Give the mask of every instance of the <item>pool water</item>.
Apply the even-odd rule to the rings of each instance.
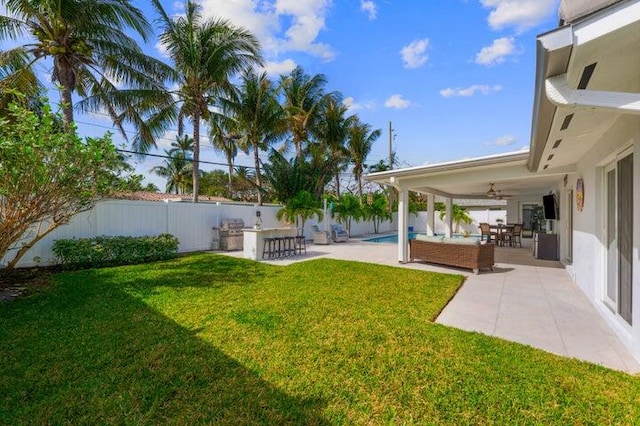
[[[392,234],[383,236],[365,239],[362,241],[377,243],[398,243],[398,234]],[[412,232],[408,232],[408,239],[414,239],[418,235],[426,235],[426,233]],[[466,238],[461,234],[454,234],[452,238]],[[479,239],[481,235],[475,235],[473,234],[468,237],[469,238]],[[437,234],[435,235],[441,236],[441,234]]]

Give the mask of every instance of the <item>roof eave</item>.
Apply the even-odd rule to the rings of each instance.
[[[546,79],[551,76],[566,73],[573,44],[573,35],[571,27],[568,25],[538,36],[537,40],[536,63],[536,69],[531,137],[528,162],[527,166],[530,171],[538,171],[543,153],[552,126],[556,108],[549,100],[546,95],[545,88]]]
[[[444,172],[477,167],[490,166],[518,162],[526,162],[530,154],[526,150],[521,152],[502,154],[491,156],[468,159],[409,168],[392,170],[368,174],[364,178],[372,182],[383,184],[387,184],[391,183],[391,178],[400,178],[404,176],[414,176],[421,173],[427,174]]]

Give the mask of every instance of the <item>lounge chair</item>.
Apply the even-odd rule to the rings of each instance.
[[[338,224],[332,224],[331,227],[331,239],[335,242],[344,242],[348,241],[349,237],[348,233],[342,228],[342,225]]]
[[[313,231],[313,238],[314,244],[322,245],[326,245],[330,244],[330,237],[328,232],[320,230],[318,226],[317,225],[313,225],[312,227]]]

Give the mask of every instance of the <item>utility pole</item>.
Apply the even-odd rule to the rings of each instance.
[[[393,134],[392,123],[393,122],[389,121],[388,126],[388,132],[389,152],[389,170],[393,170],[393,146],[392,148]]]
[[[389,121],[388,126],[389,140],[388,138],[389,146],[389,170],[393,170],[393,130],[391,121]],[[388,206],[389,212],[393,212],[394,191],[394,187],[389,187],[389,201]]]

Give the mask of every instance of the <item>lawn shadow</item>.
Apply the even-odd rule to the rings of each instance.
[[[0,358],[4,360],[0,365],[0,424],[77,424],[82,423],[149,424],[167,423],[184,424],[327,424],[321,414],[326,403],[319,399],[306,399],[286,394],[234,359],[197,337],[194,332],[179,325],[116,286],[86,281],[81,275],[72,274],[63,278],[64,282],[45,295],[13,302],[0,312]]]
[[[171,260],[131,266],[127,266],[129,273],[125,273],[119,268],[109,268],[81,271],[83,275],[93,277],[105,284],[111,284],[121,286],[145,297],[154,292],[157,286],[177,288],[220,288],[230,286],[246,286],[260,282],[269,271],[269,266],[248,260],[231,258],[226,256],[211,254],[198,254],[192,256]]]

